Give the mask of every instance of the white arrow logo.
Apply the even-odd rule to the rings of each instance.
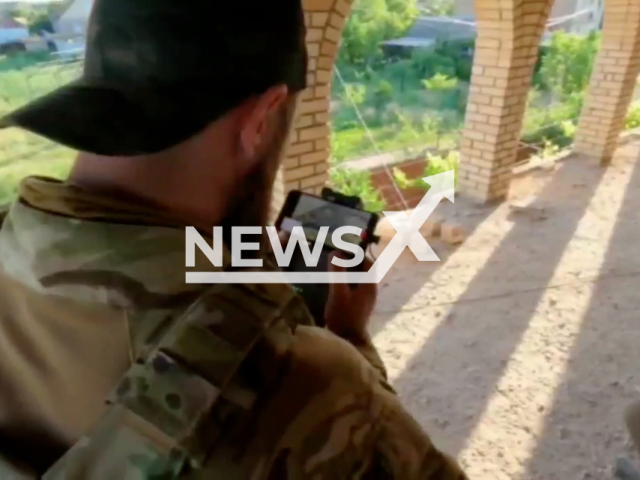
[[[245,283],[249,284],[262,283],[316,284],[339,283],[379,283],[407,247],[411,250],[419,261],[439,261],[439,258],[419,231],[440,202],[444,197],[454,203],[455,197],[455,172],[452,170],[423,178],[431,187],[409,217],[405,212],[383,212],[397,232],[387,246],[379,256],[369,272],[283,272],[261,271],[227,272],[186,272],[186,283]]]

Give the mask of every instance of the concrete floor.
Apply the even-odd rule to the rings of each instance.
[[[455,205],[444,199],[436,212],[457,217],[471,232],[467,241],[456,249],[430,240],[441,262],[419,264],[408,250],[380,286],[378,307],[371,326],[375,342],[388,367],[390,376],[405,404],[441,448],[457,456],[472,479],[519,479],[572,480],[613,478],[612,469],[617,457],[626,455],[640,467],[622,421],[622,409],[640,395],[640,137],[629,137],[607,170],[584,158],[569,157],[552,172],[535,172],[514,180],[511,201],[532,196],[531,211],[515,212],[508,203],[495,207],[475,207],[458,198]]]

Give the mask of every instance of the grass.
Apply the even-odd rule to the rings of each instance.
[[[445,77],[435,76],[426,87],[419,82],[414,85],[408,82],[400,88],[397,81],[387,82],[375,77],[355,80],[346,86],[334,84],[332,95],[332,160],[334,164],[378,154],[380,152],[416,151],[431,148],[443,150],[457,150],[460,131],[463,125],[468,85],[463,82],[452,83]],[[8,202],[15,196],[20,182],[26,175],[42,175],[65,178],[71,166],[76,152],[19,129],[0,130],[0,202]],[[21,55],[10,58],[0,57],[0,116],[78,77],[80,64],[54,60],[47,53]],[[554,102],[547,92],[532,92],[523,127],[523,141],[542,144],[547,140],[564,147],[571,142],[576,120],[579,114],[581,102],[579,96],[563,102]],[[342,171],[331,179],[353,192],[363,194],[371,205],[379,203],[376,194],[367,190],[367,178],[347,178]],[[452,163],[457,165],[457,158],[447,157],[440,163],[435,156],[430,164],[433,169],[449,169]],[[627,128],[640,126],[640,108],[634,105],[627,119]],[[364,129],[358,112],[362,115],[369,130]]]
[[[51,152],[38,157],[33,157],[26,161],[14,162],[6,165],[0,168],[0,204],[5,204],[11,202],[17,195],[20,182],[27,176],[38,175],[62,179],[66,177],[72,165],[74,158],[72,151],[70,155],[65,152],[61,155],[57,152]]]
[[[0,130],[0,203],[10,202],[16,195],[20,181],[26,176],[35,175],[44,175],[62,179],[66,176],[72,164],[75,152],[36,135],[19,129]],[[79,72],[79,64],[54,61],[45,53],[22,55],[10,58],[0,57],[0,116],[24,105],[34,99],[46,94],[76,78]]]
[[[412,148],[436,147],[444,149],[457,148],[458,132],[454,131],[439,134],[431,130],[420,128],[395,125],[389,125],[381,127],[369,129],[375,145],[364,128],[355,128],[332,132],[332,161],[337,163],[378,154],[378,150],[382,152],[399,151]]]

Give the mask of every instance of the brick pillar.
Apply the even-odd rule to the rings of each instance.
[[[475,0],[478,35],[475,52],[473,72],[464,130],[461,141],[459,185],[460,193],[481,202],[504,200],[507,196],[513,167],[516,160],[517,151],[531,78],[538,56],[540,41],[554,0]]]
[[[343,27],[351,7],[351,0],[303,0],[307,30],[307,48],[309,57],[308,88],[303,92],[296,114],[297,118],[284,161],[280,179],[284,187],[276,186],[274,197],[273,208],[278,210],[287,193],[295,188],[314,193],[319,193],[328,180],[328,173],[330,150],[330,94],[334,63],[339,47]]]
[[[602,43],[594,67],[586,101],[581,116],[574,144],[574,152],[598,158],[605,165],[610,162],[617,144],[617,140],[622,130],[629,105],[632,99],[640,66],[640,0],[606,0],[605,7]]]

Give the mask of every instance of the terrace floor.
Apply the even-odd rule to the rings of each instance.
[[[408,250],[381,284],[378,307],[371,326],[375,342],[388,367],[393,384],[408,407],[440,447],[458,457],[472,479],[521,479],[572,480],[613,478],[612,469],[618,456],[626,456],[640,467],[622,420],[623,409],[640,395],[640,136],[629,136],[619,149],[608,170],[574,155],[559,163],[555,171],[536,171],[514,180],[511,202],[495,207],[474,207],[460,199],[453,205],[445,199],[437,210],[456,217],[470,229],[468,240],[456,249],[430,240],[442,262],[419,264]],[[509,203],[532,195],[531,210],[515,211]]]

